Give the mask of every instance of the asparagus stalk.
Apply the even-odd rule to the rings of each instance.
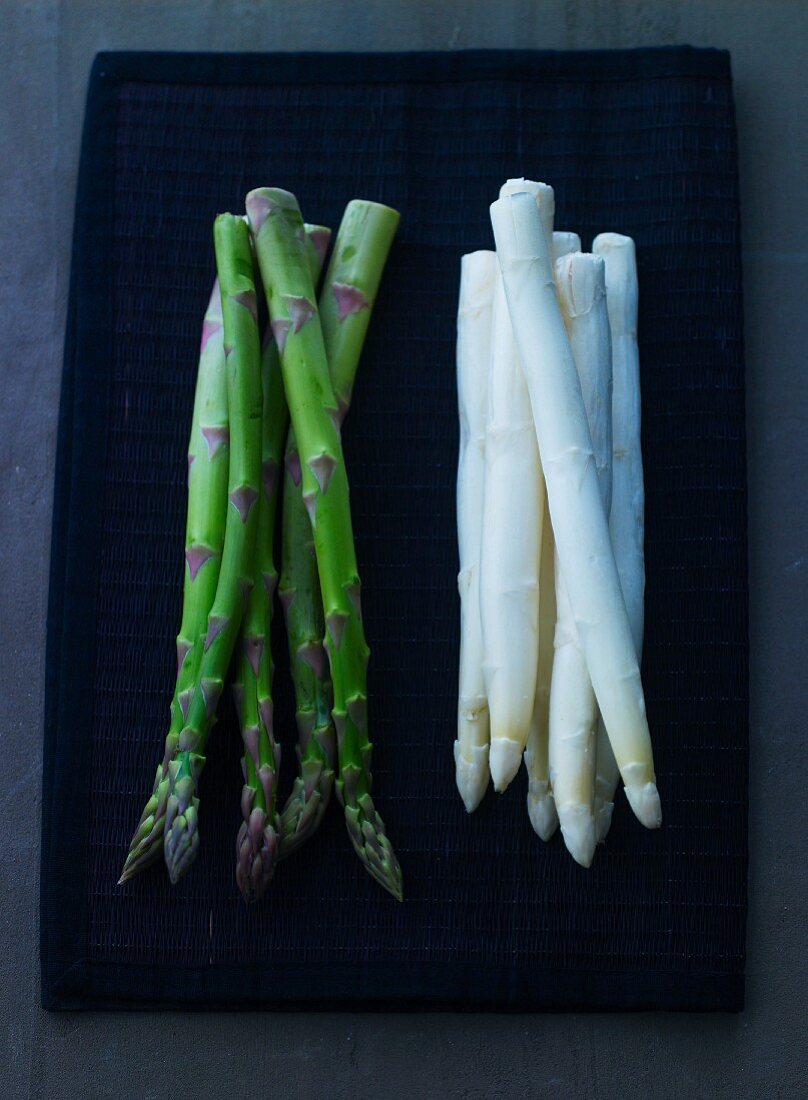
[[[171,882],[176,882],[193,862],[199,848],[197,784],[205,762],[204,751],[239,630],[243,611],[253,580],[253,559],[256,536],[261,465],[261,430],[262,408],[260,354],[257,319],[257,307],[248,227],[240,218],[224,213],[214,223],[214,241],[222,300],[230,430],[230,456],[227,511],[221,567],[215,598],[208,619],[204,647],[185,724],[180,734],[176,758],[169,764],[169,792],[166,810],[164,854]]]
[[[302,493],[300,458],[293,426],[289,432],[286,451],[283,520],[283,570],[279,589],[285,612],[297,709],[299,773],[282,815],[281,856],[292,854],[317,829],[330,799],[336,763],[336,744],[331,716],[332,690],[323,643],[325,627],[312,530]],[[387,206],[363,200],[350,201],[343,216],[320,297],[319,308],[324,343],[340,424],[349,407],[354,379],[382,272],[399,222],[399,214]]]
[[[500,277],[494,251],[478,251],[462,257],[457,324],[457,375],[460,434],[457,486],[457,518],[460,567],[458,581],[461,616],[458,694],[457,737],[454,744],[456,784],[467,811],[472,813],[483,797],[489,781],[489,717],[483,670],[484,655],[480,611],[480,563],[485,466],[485,431],[491,337],[493,290]]]
[[[485,478],[480,575],[480,608],[484,650],[484,678],[490,718],[490,769],[495,791],[504,791],[517,772],[529,732],[535,696],[538,661],[539,572],[544,487],[529,397],[514,338],[502,278],[498,277],[494,290],[485,446]]]
[[[402,897],[400,868],[370,794],[370,743],[367,732],[366,668],[369,653],[362,625],[359,598],[360,584],[357,569],[350,512],[348,483],[339,431],[339,409],[332,387],[310,271],[306,263],[302,237],[302,221],[296,198],[281,189],[263,188],[250,193],[245,203],[253,232],[273,330],[279,346],[285,393],[299,446],[303,498],[311,519],[326,622],[326,645],[334,686],[333,716],[338,735],[339,765],[338,795],[343,803],[349,835],[354,847],[370,874],[397,898]]]
[[[591,865],[596,845],[594,811],[595,751],[598,710],[564,579],[556,561],[555,577],[557,616],[549,715],[549,758],[551,782],[564,841],[573,858],[585,868]],[[563,256],[556,265],[555,276],[559,299],[580,382],[593,448],[595,465],[605,515],[610,508],[612,440],[611,435],[611,350],[603,260],[599,257],[579,252]]]
[[[517,772],[532,722],[538,668],[539,564],[542,537],[544,481],[529,408],[529,399],[509,318],[500,276],[495,290],[486,436],[486,485],[482,542],[481,614],[485,653],[485,681],[491,726],[489,764],[496,791],[504,791]],[[553,245],[554,193],[545,183],[511,178],[500,188],[500,198],[525,191],[535,198],[548,249]],[[529,498],[534,491],[538,509],[523,508],[517,498],[520,493]],[[525,524],[514,538],[509,530],[509,513]],[[525,440],[521,446],[515,434],[508,445],[512,425]],[[501,388],[498,412],[492,395]],[[501,519],[496,514],[507,500]]]
[[[171,718],[162,761],[157,769],[153,792],[145,806],[131,842],[119,883],[123,883],[160,858],[163,848],[165,814],[169,785],[169,764],[174,759],[200,661],[209,612],[215,595],[224,538],[229,458],[229,430],[221,297],[217,278],[204,318],[188,454],[188,495],[182,620],[177,640],[177,676],[171,707]]]
[[[549,764],[549,708],[555,625],[556,621],[554,541],[547,503],[545,486],[539,582],[540,601],[539,608],[539,652],[535,698],[530,728],[523,758],[528,775],[527,809],[532,826],[541,839],[548,841],[558,827],[558,816],[550,783]],[[552,236],[552,253],[554,265],[561,257],[580,250],[581,244],[580,237],[574,232],[554,230]]]
[[[641,657],[644,622],[644,494],[641,443],[641,395],[637,337],[638,283],[634,241],[630,237],[605,232],[594,239],[593,252],[604,259],[608,312],[612,341],[613,383],[612,426],[613,463],[612,498],[609,524],[613,550],[638,661]],[[597,840],[603,841],[610,825],[619,772],[602,720],[598,725],[595,806]]]
[[[245,901],[256,901],[261,897],[272,878],[280,850],[281,824],[277,809],[277,789],[281,750],[274,737],[272,688],[273,668],[271,649],[271,629],[274,593],[278,577],[274,559],[274,535],[278,496],[278,479],[289,421],[277,348],[271,328],[267,326],[261,356],[262,402],[262,487],[258,502],[256,546],[252,586],[242,628],[242,649],[234,691],[239,712],[244,747],[241,807],[244,819],[237,837],[236,879]],[[306,225],[308,259],[314,280],[318,280],[331,235],[327,227]]]
[[[575,365],[558,304],[547,243],[533,196],[517,193],[495,201],[490,210],[511,318],[528,384],[544,472],[558,556],[592,682],[634,814],[646,827],[657,827],[662,819],[638,663],[621,590],[593,461],[592,445]]]

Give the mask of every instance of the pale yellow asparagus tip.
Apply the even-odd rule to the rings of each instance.
[[[660,828],[662,821],[661,803],[655,781],[651,779],[643,782],[649,771],[648,765],[643,763],[631,763],[622,767],[621,772],[624,780],[626,796],[633,811],[638,819],[648,829]],[[631,781],[636,775],[636,783]]]
[[[477,808],[485,793],[489,780],[489,744],[470,745],[463,748],[457,739],[454,743],[454,753],[456,785],[467,812],[471,813]]]
[[[489,763],[491,777],[495,790],[501,794],[507,788],[518,772],[522,757],[522,743],[507,738],[501,737],[492,739],[490,748]]]
[[[595,822],[590,804],[585,803],[568,803],[559,817],[560,827],[567,849],[578,864],[586,869],[591,865],[597,845]]]
[[[534,830],[543,841],[549,841],[558,826],[558,816],[550,784],[548,780],[530,778],[528,783],[527,806],[529,818]],[[525,764],[530,777],[533,770],[533,752],[527,748],[524,752]]]

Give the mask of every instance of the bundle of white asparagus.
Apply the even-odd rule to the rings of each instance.
[[[505,791],[524,760],[528,776],[527,810],[537,835],[548,841],[559,824],[567,848],[578,863],[588,868],[610,825],[615,794],[620,778],[635,816],[649,829],[662,823],[639,666],[643,632],[644,566],[644,498],[640,435],[640,385],[637,340],[637,273],[633,240],[615,233],[601,233],[586,254],[576,233],[554,231],[554,194],[548,184],[509,179],[490,208],[496,248],[462,257],[457,336],[457,368],[460,434],[457,498],[461,632],[457,739],[454,746],[457,788],[469,813],[479,805],[491,778],[496,791]]]

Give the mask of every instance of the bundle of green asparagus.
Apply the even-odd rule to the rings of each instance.
[[[457,373],[461,433],[457,501],[460,561],[461,637],[457,738],[454,745],[457,788],[469,813],[479,804],[491,779],[497,792],[506,790],[524,759],[528,775],[528,813],[537,835],[548,841],[559,823],[567,849],[586,868],[608,830],[619,778],[636,817],[649,829],[661,825],[661,812],[639,668],[643,629],[644,568],[643,547],[644,501],[641,451],[636,262],[633,240],[611,232],[596,236],[591,253],[581,253],[577,234],[554,231],[554,193],[547,184],[510,179],[490,209],[497,250],[463,256],[458,314]]]
[[[200,850],[198,787],[218,703],[232,663],[234,696],[243,740],[242,824],[237,837],[236,881],[247,902],[265,893],[278,860],[296,851],[315,832],[327,808],[335,781],[351,843],[370,874],[398,900],[402,897],[401,870],[371,795],[371,746],[367,726],[366,670],[369,652],[363,630],[347,478],[340,433],[379,284],[400,217],[392,208],[359,199],[347,205],[318,298],[314,295],[329,245],[330,230],[303,223],[296,197],[287,191],[264,187],[246,196],[246,217],[221,214],[213,224],[217,277],[204,319],[188,458],[188,501],[182,622],[177,642],[177,673],[163,758],[130,846],[120,880],[122,884],[163,856],[172,883],[187,871]],[[284,608],[297,713],[298,776],[282,809],[278,800],[280,753],[273,726],[271,628],[276,581],[273,541],[283,466],[282,549],[279,595]],[[266,297],[268,321],[260,339],[258,293]]]

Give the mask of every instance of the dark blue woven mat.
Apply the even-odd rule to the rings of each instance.
[[[43,1003],[53,1009],[126,1004],[738,1009],[742,1006],[746,891],[747,707],[747,608],[744,414],[736,147],[729,59],[723,52],[677,49],[585,54],[497,53],[356,56],[104,54],[96,59],[90,83],[79,180],[56,479],[48,640],[41,909]],[[128,841],[162,753],[180,608],[187,438],[200,325],[213,272],[211,223],[218,210],[240,210],[248,188],[277,183],[298,193],[306,219],[337,226],[346,201],[358,195],[390,203],[403,215],[362,364],[345,440],[369,639],[376,792],[403,866],[407,901],[399,906],[372,884],[353,854],[336,808],[315,842],[281,869],[266,903],[247,911],[233,880],[240,791],[239,737],[228,705],[212,742],[202,785],[202,858],[177,889],[157,870],[120,889],[115,885]],[[504,177],[525,174],[556,186],[557,226],[591,236],[612,228],[635,236],[640,267],[643,430],[647,501],[647,621],[644,675],[666,824],[654,835],[639,828],[621,797],[607,844],[588,873],[574,865],[558,837],[544,846],[529,829],[523,777],[468,818],[453,787],[458,624],[454,496],[457,437],[454,373],[454,330],[460,254],[492,244],[487,208]],[[276,638],[278,718],[288,787],[293,763],[292,707],[281,638]]]

